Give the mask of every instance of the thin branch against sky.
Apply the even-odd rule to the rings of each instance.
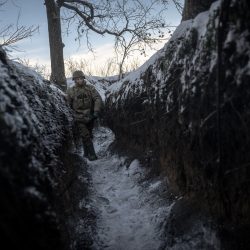
[[[20,11],[19,24],[27,27],[31,25],[35,27],[39,25],[39,33],[37,32],[30,38],[18,43],[17,44],[23,52],[16,51],[12,53],[12,57],[17,58],[17,57],[29,59],[31,62],[49,65],[49,57],[47,28],[46,13],[45,6],[43,5],[43,1],[25,0],[12,0],[7,2],[5,6],[0,7],[1,14],[0,19],[0,27],[2,27],[15,21]],[[87,43],[82,41],[80,45],[78,41],[73,40],[77,37],[77,25],[72,23],[70,25],[71,29],[68,33],[65,24],[63,26],[63,43],[65,44],[64,51],[65,59],[72,57],[78,58],[87,56],[91,58],[88,52]],[[101,52],[104,47],[106,51],[105,44],[113,43],[113,38],[106,36],[98,36],[94,34],[89,34],[89,42],[94,45],[95,56],[90,59],[98,65],[102,62],[103,65],[103,57],[110,58],[105,51],[105,55]],[[181,17],[174,5],[170,3],[167,18],[170,24],[174,26],[178,25],[180,23]],[[148,52],[149,56],[154,52]],[[146,60],[143,55],[142,60]],[[108,52],[113,53],[111,49]],[[36,15],[33,14],[35,10]]]

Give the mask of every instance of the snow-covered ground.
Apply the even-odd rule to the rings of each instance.
[[[162,243],[162,235],[165,223],[164,222],[173,204],[168,203],[162,196],[165,192],[164,179],[157,179],[148,181],[144,178],[146,173],[145,169],[141,166],[139,161],[135,159],[128,165],[128,159],[108,152],[107,148],[114,139],[113,133],[108,128],[100,127],[95,130],[94,143],[99,159],[93,162],[87,161],[89,173],[92,179],[92,187],[90,201],[86,206],[97,211],[96,231],[95,242],[92,249],[129,250],[150,250],[159,249]],[[84,200],[80,202],[80,206],[86,203]]]
[[[125,156],[119,156],[108,149],[110,144],[115,140],[114,135],[109,128],[99,126],[94,129],[94,144],[99,159],[95,161],[89,161],[83,157],[83,151],[77,153],[83,160],[81,172],[87,172],[87,176],[77,176],[83,182],[82,192],[88,185],[88,198],[84,197],[78,200],[78,206],[80,210],[89,212],[92,217],[83,219],[84,214],[75,215],[77,223],[75,227],[77,235],[74,243],[77,247],[77,242],[86,241],[86,234],[91,238],[91,243],[86,245],[87,249],[98,250],[199,250],[220,250],[220,244],[215,231],[211,226],[206,218],[198,217],[197,211],[192,214],[192,210],[186,210],[186,206],[176,204],[183,198],[174,199],[169,197],[169,192],[166,183],[166,179],[160,176],[150,178],[146,168],[136,159],[130,159]],[[84,249],[85,245],[81,245],[83,246],[72,248],[77,250]],[[87,229],[87,233],[83,234]],[[177,205],[177,211],[175,207]]]

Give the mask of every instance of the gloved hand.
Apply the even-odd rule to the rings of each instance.
[[[99,117],[99,113],[98,112],[94,112],[93,115],[93,119],[97,119]]]

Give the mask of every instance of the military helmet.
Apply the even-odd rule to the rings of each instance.
[[[85,77],[84,73],[80,70],[76,70],[78,71],[74,71],[72,76],[72,80],[74,80],[74,79],[79,77],[80,78],[85,78]]]

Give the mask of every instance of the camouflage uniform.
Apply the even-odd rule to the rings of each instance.
[[[85,84],[78,86],[76,85],[68,90],[67,95],[68,102],[71,108],[75,111],[74,116],[77,128],[78,131],[83,142],[85,156],[89,157],[89,154],[95,154],[92,141],[92,130],[94,125],[94,121],[93,116],[94,112],[100,112],[102,105],[102,100],[99,94],[93,86]]]

